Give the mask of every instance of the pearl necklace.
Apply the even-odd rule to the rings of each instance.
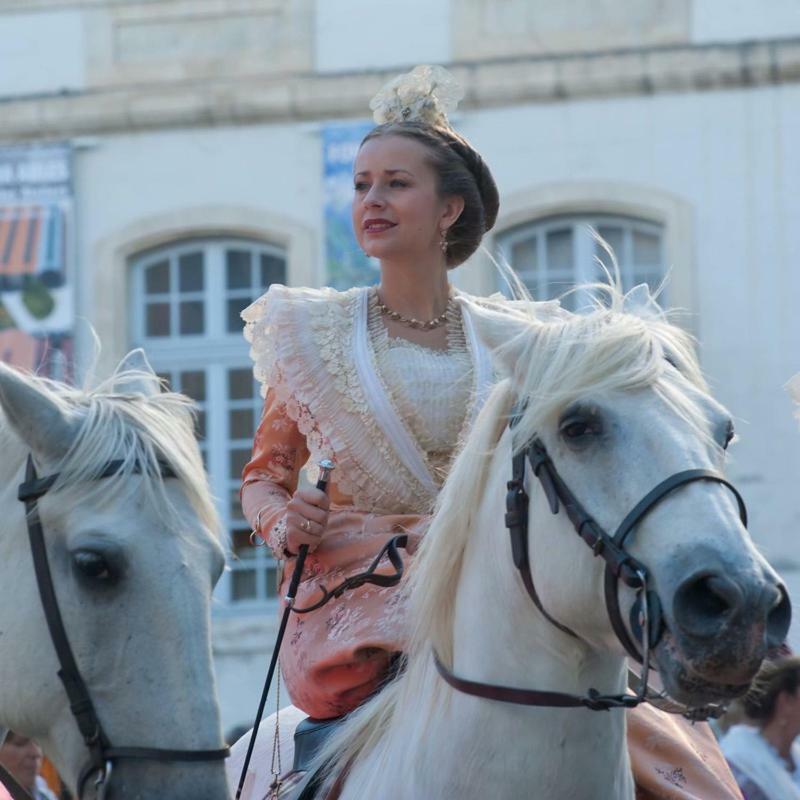
[[[448,304],[444,312],[440,315],[431,320],[427,321],[418,320],[415,318],[403,316],[398,312],[391,309],[381,301],[376,291],[376,306],[382,315],[387,316],[394,321],[400,324],[414,329],[427,330],[432,330],[440,327],[446,323],[451,302],[449,299]]]

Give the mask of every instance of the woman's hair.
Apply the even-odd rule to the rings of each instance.
[[[489,169],[479,154],[463,137],[447,127],[429,125],[419,121],[404,121],[381,124],[368,133],[362,141],[361,145],[372,139],[387,136],[404,136],[419,142],[427,148],[430,162],[438,177],[439,192],[442,197],[459,196],[464,199],[464,210],[448,231],[447,236],[446,264],[450,268],[456,267],[465,261],[476,251],[484,235],[495,223],[499,207],[499,194],[494,180]]]
[[[768,722],[774,714],[777,700],[781,692],[795,694],[800,686],[800,657],[794,656],[778,660],[765,662],[753,682],[748,694],[743,698],[742,703],[745,712],[751,719],[764,723]]]

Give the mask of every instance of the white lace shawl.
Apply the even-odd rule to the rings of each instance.
[[[368,288],[355,288],[341,293],[332,289],[289,288],[274,284],[269,291],[242,312],[256,378],[262,383],[262,396],[270,386],[305,436],[313,464],[324,458],[332,458],[337,466],[333,479],[342,493],[352,496],[356,508],[377,513],[425,513],[431,509],[439,489],[429,471],[422,450],[398,417],[380,379],[367,332]],[[466,306],[462,306],[466,338],[473,362],[474,395],[467,417],[470,423],[484,401],[493,378],[489,353],[478,339]]]
[[[800,787],[796,782],[797,771],[794,779],[777,753],[761,735],[755,727],[743,724],[733,726],[720,741],[720,746],[725,757],[737,768],[755,782],[769,800],[800,800]],[[800,760],[800,746],[792,745],[792,754],[796,762]]]

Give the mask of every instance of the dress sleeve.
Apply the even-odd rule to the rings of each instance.
[[[297,488],[300,469],[310,457],[305,438],[287,412],[285,404],[279,400],[274,390],[270,388],[266,394],[263,414],[254,438],[252,458],[244,468],[242,477],[241,500],[244,515],[254,529],[263,537],[278,559],[287,558],[284,552],[285,538],[281,535],[285,530],[286,506]],[[261,529],[256,528],[257,521]]]

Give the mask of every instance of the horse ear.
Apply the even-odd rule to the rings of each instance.
[[[115,389],[132,394],[138,393],[148,396],[157,395],[160,391],[160,385],[156,374],[149,362],[143,349],[138,348],[128,353],[122,360],[116,370],[114,384]]]
[[[58,460],[66,453],[77,435],[79,421],[73,416],[48,392],[36,386],[35,380],[25,376],[16,370],[0,362],[0,403],[11,426],[22,440],[35,452],[49,459]]]
[[[528,303],[508,302],[487,304],[470,302],[464,302],[462,308],[473,324],[478,337],[491,352],[495,367],[503,376],[513,376],[523,352],[530,342],[530,336],[534,335],[539,323],[535,320],[527,307]]]

